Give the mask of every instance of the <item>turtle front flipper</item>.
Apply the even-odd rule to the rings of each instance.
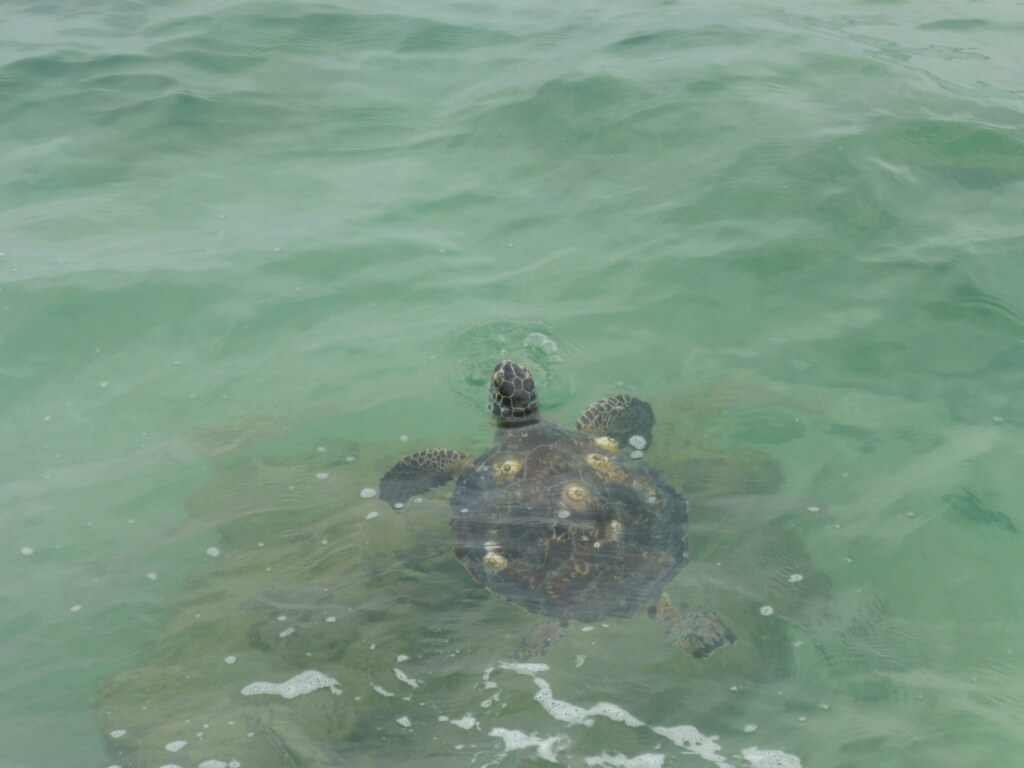
[[[629,444],[642,451],[651,445],[654,420],[653,410],[649,403],[624,394],[618,394],[593,403],[580,416],[576,425],[577,431],[587,434],[612,437],[624,448]],[[642,437],[642,444],[638,439],[630,443],[630,439],[637,436]]]
[[[651,618],[661,624],[670,641],[674,645],[695,658],[705,658],[721,646],[734,643],[736,638],[732,631],[725,625],[717,612],[699,607],[688,611],[681,611],[667,596],[662,595],[657,604],[649,609],[648,613]]]
[[[455,477],[471,465],[474,459],[460,452],[444,449],[430,449],[407,455],[384,474],[380,481],[380,498],[393,505],[404,504],[410,497],[444,484]]]

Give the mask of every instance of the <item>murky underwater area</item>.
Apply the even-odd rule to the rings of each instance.
[[[1024,175],[1024,73],[1017,6],[848,3],[812,10],[799,3],[439,3],[203,0],[184,4],[9,2],[0,29],[0,417],[0,741],[4,767],[597,766],[608,768],[1013,765],[1024,746],[1024,579],[1021,454],[1024,447],[1024,231],[1019,212]],[[404,454],[433,447],[483,454],[495,436],[486,411],[488,375],[506,357],[534,371],[544,417],[570,429],[589,403],[621,391],[652,403],[657,422],[643,461],[689,500],[691,561],[665,589],[675,603],[718,610],[738,639],[704,660],[684,655],[645,614],[574,624],[543,657],[513,658],[538,617],[488,594],[454,557],[449,484],[394,510],[377,496],[379,477]]]

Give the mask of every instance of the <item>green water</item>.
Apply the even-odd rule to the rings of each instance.
[[[1017,3],[838,2],[834,3],[512,2],[34,2],[15,0],[0,10],[0,514],[0,762],[7,768],[62,766],[333,765],[865,766],[1018,765],[1024,742],[1024,599],[1021,532],[1024,329],[1024,61]],[[715,605],[741,638],[706,661],[682,658],[643,617],[572,629],[535,669],[501,667],[534,619],[473,583],[452,556],[443,490],[400,514],[361,494],[404,452],[438,446],[479,453],[492,437],[483,409],[490,366],[511,355],[535,369],[546,415],[568,426],[591,401],[622,390],[652,402],[659,420],[648,462],[691,498],[693,561],[668,589],[675,598]],[[240,694],[253,681],[281,682],[312,668],[340,684],[291,699]]]

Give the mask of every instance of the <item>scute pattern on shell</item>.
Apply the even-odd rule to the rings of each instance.
[[[592,621],[607,617],[626,617],[655,604],[667,584],[687,561],[687,502],[642,463],[632,461],[623,454],[600,451],[593,436],[572,432],[546,421],[526,426],[500,430],[492,447],[458,478],[452,500],[457,557],[475,578],[501,597],[534,612],[558,618]],[[518,467],[512,477],[506,468]]]

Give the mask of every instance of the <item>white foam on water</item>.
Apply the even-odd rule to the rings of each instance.
[[[343,692],[338,681],[315,670],[307,670],[282,683],[274,683],[261,681],[252,683],[244,687],[240,692],[244,695],[278,695],[290,699],[319,690],[323,688],[328,688],[332,694],[339,695]]]
[[[411,728],[411,722],[410,718],[406,716],[401,716],[403,717],[396,718],[396,723],[397,722],[401,725],[406,728]]]
[[[603,752],[601,755],[587,757],[583,759],[587,765],[605,768],[662,768],[665,758],[663,754],[647,753],[631,758],[621,754],[611,755]]]
[[[669,727],[650,727],[653,732],[666,738],[683,749],[723,768],[733,768],[719,753],[720,747],[715,737],[706,736],[693,726],[686,725]]]
[[[164,747],[166,751],[173,752],[179,751],[186,746],[188,742],[184,740],[178,740],[167,743]]]
[[[221,551],[216,547],[211,547],[206,550],[206,554],[212,557],[216,557],[220,555]]]
[[[123,729],[117,729],[110,731],[109,735],[113,738],[121,738],[127,734],[127,731]]]
[[[540,672],[548,671],[550,668],[547,664],[541,663],[513,662],[501,662],[498,666],[502,669],[511,671],[533,677]],[[490,675],[494,670],[493,666],[485,669],[484,678],[488,682]]]
[[[409,676],[400,669],[398,668],[394,668],[394,673],[397,679],[405,683],[414,688],[418,688],[422,681],[413,678]]]
[[[488,734],[493,737],[497,737],[503,740],[505,754],[514,750],[519,750],[535,748],[537,757],[552,763],[558,763],[558,753],[569,747],[571,743],[565,735],[557,735],[543,739],[518,730],[501,728],[493,728]]]
[[[29,546],[21,547],[21,554],[28,556],[32,555],[34,553],[34,549]]]
[[[802,768],[802,763],[798,757],[778,750],[760,750],[756,746],[741,750],[742,757],[750,764],[751,768]]]
[[[385,697],[392,697],[396,694],[385,689],[381,686],[377,684],[373,684],[372,686],[375,691],[379,694]]]
[[[694,755],[721,768],[735,768],[721,753],[722,748],[716,736],[706,735],[693,725],[661,726],[649,725],[620,706],[609,702],[600,702],[587,708],[556,698],[549,683],[538,675],[550,668],[544,664],[516,663],[502,662],[498,668],[530,677],[538,689],[533,698],[552,718],[570,725],[593,727],[600,717],[634,728],[644,729],[671,742],[688,754]],[[489,734],[504,739],[506,753],[512,749],[537,748],[538,757],[557,763],[557,753],[570,745],[568,738],[563,736],[544,739],[512,730],[493,728]],[[664,762],[664,755],[646,753],[635,757],[602,754],[583,759],[587,764],[612,768],[661,768]],[[762,750],[751,746],[742,753],[744,759],[754,768],[801,768],[799,757],[777,750]],[[484,688],[496,686],[490,678],[494,671],[492,666],[484,671]]]
[[[198,764],[198,768],[228,768],[229,764],[223,761],[212,759],[208,759],[210,760],[205,760]]]
[[[479,724],[475,717],[468,713],[461,718],[455,720],[443,715],[439,717],[439,721],[444,722],[448,722],[455,726],[467,731]]]

